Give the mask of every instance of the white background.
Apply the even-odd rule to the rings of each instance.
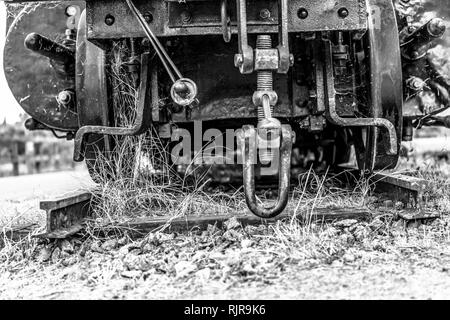
[[[20,119],[20,114],[24,112],[19,105],[10,91],[4,75],[3,62],[3,51],[6,33],[6,7],[3,1],[0,1],[0,123],[4,123],[3,122],[5,118],[8,123],[14,123]]]

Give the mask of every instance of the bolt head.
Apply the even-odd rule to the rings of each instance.
[[[349,13],[348,9],[344,7],[342,9],[341,7],[338,11],[338,13],[339,17],[344,18],[348,17]]]
[[[307,18],[309,14],[306,8],[300,8],[297,12],[297,14],[298,18],[302,19],[306,19]]]
[[[113,16],[109,14],[107,16],[106,14],[105,20],[105,24],[109,26],[113,25],[115,21],[115,20],[114,16]]]
[[[151,23],[153,20],[153,16],[150,12],[146,12],[143,16],[145,21],[148,23]]]
[[[71,96],[69,92],[64,90],[65,91],[62,91],[58,94],[57,99],[61,104],[68,104],[71,100]]]
[[[260,13],[260,18],[265,20],[269,18],[270,18],[271,14],[271,12],[267,9],[265,8],[261,10]]]

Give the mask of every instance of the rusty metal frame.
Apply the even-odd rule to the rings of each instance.
[[[291,157],[294,135],[290,125],[282,125],[281,130],[281,145],[279,151],[279,175],[278,198],[275,204],[270,207],[264,207],[258,204],[255,191],[255,171],[254,166],[257,150],[255,141],[256,141],[257,130],[252,125],[247,125],[243,127],[240,138],[243,157],[243,169],[244,191],[247,205],[252,212],[259,217],[267,219],[276,217],[283,212],[288,202],[290,183],[290,179]]]
[[[220,10],[220,1],[189,1],[183,2],[168,0],[136,0],[136,5],[141,12],[150,12],[153,16],[152,29],[157,37],[201,35],[222,35],[223,31]],[[367,13],[364,0],[342,0],[333,2],[333,6],[328,6],[325,10],[322,2],[314,0],[289,0],[287,4],[288,32],[309,32],[335,30],[362,30],[367,28]],[[97,1],[87,1],[89,32],[89,38],[98,40],[107,39],[116,39],[126,37],[141,37],[145,36],[136,24],[132,23],[131,14],[127,9],[124,1],[118,0],[101,0]],[[278,33],[278,16],[276,6],[276,0],[265,1],[253,0],[246,0],[247,6],[247,15],[253,18],[247,23],[248,34],[263,33]],[[229,5],[229,11],[231,19],[231,31],[233,35],[238,33],[236,6],[230,0]],[[273,15],[274,19],[266,20],[257,18],[257,12],[265,7],[274,7]],[[193,10],[192,20],[187,23],[182,21],[180,14],[187,7]],[[297,11],[301,8],[306,8],[310,15],[305,19],[300,19],[297,15]],[[110,14],[116,18],[114,24],[109,26],[104,23],[106,14]],[[339,17],[338,11],[342,6],[349,9],[349,15],[344,18]],[[195,13],[205,7],[211,8],[209,12],[203,12],[197,21]]]
[[[149,128],[152,117],[152,106],[150,102],[151,98],[149,92],[151,89],[149,85],[149,74],[150,62],[149,53],[143,53],[141,59],[141,63],[140,84],[137,104],[136,117],[134,125],[128,128],[91,125],[81,127],[77,132],[74,141],[74,161],[82,161],[84,157],[85,143],[86,137],[90,134],[112,135],[123,136],[130,136],[142,134]]]

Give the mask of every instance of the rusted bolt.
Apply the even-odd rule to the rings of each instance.
[[[298,18],[302,19],[306,19],[307,18],[309,14],[307,10],[308,9],[303,8],[299,8],[301,9],[298,9],[297,14]]]
[[[153,17],[152,13],[148,12],[145,12],[143,16],[145,20],[147,23],[151,23],[153,21]]]
[[[349,13],[348,9],[344,7],[342,9],[341,7],[338,11],[338,13],[339,17],[344,18],[348,17]]]
[[[113,25],[115,21],[114,15],[113,17],[111,14],[107,14],[105,18],[105,24],[109,26]]]
[[[269,19],[271,16],[271,11],[265,8],[260,11],[260,18],[264,20]]]
[[[70,92],[66,91],[68,90],[64,90],[60,92],[57,97],[57,101],[61,104],[66,105],[70,103],[72,99]]]
[[[180,18],[182,22],[183,23],[189,23],[191,20],[191,13],[188,11],[185,10],[180,13]]]

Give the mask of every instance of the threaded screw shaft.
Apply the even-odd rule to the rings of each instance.
[[[273,91],[273,72],[270,70],[261,70],[257,72],[257,91]],[[270,35],[257,35],[256,48],[259,49],[272,49],[272,40]],[[259,149],[259,153],[260,161],[266,163],[270,162],[274,158],[271,150],[267,148]],[[257,107],[258,118],[259,122],[266,117],[262,103]],[[270,113],[267,117],[272,117],[273,111],[273,106],[270,106]]]

